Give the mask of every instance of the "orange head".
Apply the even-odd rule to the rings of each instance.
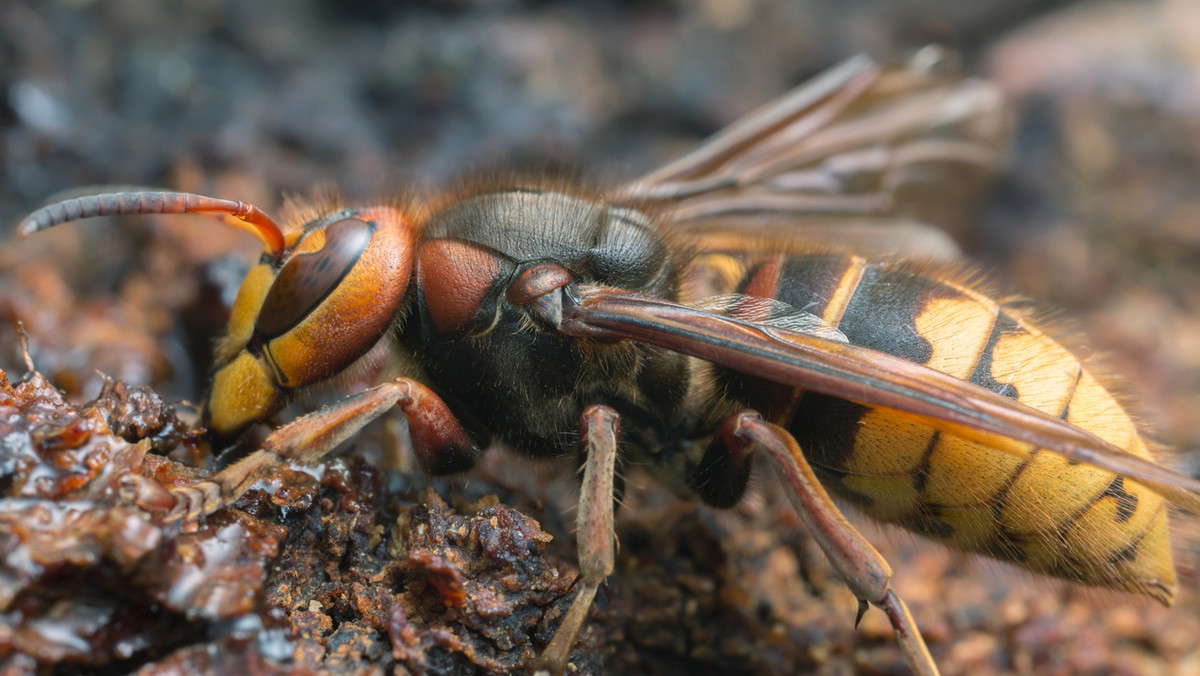
[[[218,347],[203,416],[211,434],[218,439],[232,439],[249,425],[276,412],[290,393],[343,371],[380,341],[401,310],[413,264],[414,226],[403,208],[396,206],[326,209],[283,228],[253,205],[191,194],[144,191],[104,194],[66,200],[43,207],[23,220],[18,230],[22,237],[57,224],[88,217],[136,213],[205,213],[221,215],[258,236],[265,248],[262,258],[244,279],[231,311],[228,333]]]

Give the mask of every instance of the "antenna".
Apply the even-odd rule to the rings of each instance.
[[[18,234],[22,238],[62,223],[92,217],[129,214],[213,214],[231,217],[226,223],[251,232],[263,243],[267,254],[278,258],[286,248],[284,236],[276,222],[256,207],[245,202],[221,199],[190,193],[158,191],[136,191],[132,192],[118,192],[78,197],[57,202],[41,207],[22,220],[18,227]]]

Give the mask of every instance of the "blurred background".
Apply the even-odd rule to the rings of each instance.
[[[399,185],[439,186],[474,165],[511,161],[595,167],[607,177],[631,177],[652,168],[771,97],[858,52],[896,64],[930,42],[956,50],[967,73],[996,80],[1010,97],[1015,125],[1007,171],[965,229],[954,233],[966,251],[1006,288],[1063,311],[1116,372],[1126,375],[1130,398],[1158,427],[1173,464],[1200,471],[1200,3],[1189,0],[1088,2],[911,0],[757,0],[522,2],[515,0],[448,0],[441,2],[230,0],[6,0],[0,4],[0,223],[7,227],[56,192],[92,185],[153,185],[250,201],[271,212],[285,192],[304,192],[327,181],[367,191]],[[38,366],[76,397],[95,394],[98,369],[179,397],[198,398],[209,339],[255,247],[242,236],[192,222],[162,226],[129,220],[81,224],[25,242],[5,241],[0,261],[0,367],[21,373],[12,320],[25,322]],[[119,287],[121,302],[99,300]]]

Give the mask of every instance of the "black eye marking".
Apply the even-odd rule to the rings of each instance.
[[[324,247],[317,251],[295,255],[283,267],[268,292],[256,322],[255,333],[266,341],[285,333],[295,327],[335,290],[363,254],[375,229],[374,225],[362,220],[349,218],[334,222],[324,228],[326,240]]]

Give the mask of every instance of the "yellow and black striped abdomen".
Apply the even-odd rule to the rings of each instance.
[[[888,412],[813,393],[796,392],[726,374],[730,393],[786,424],[827,486],[877,519],[913,530],[955,548],[984,554],[1042,572],[1082,582],[1150,595],[1169,603],[1175,584],[1168,534],[1167,501],[1136,481],[1035,449],[1028,460],[937,431]],[[1037,328],[1017,307],[991,298],[953,274],[944,276],[901,263],[872,261],[846,253],[781,257],[757,266],[743,282],[742,292],[774,298],[823,319],[840,330],[850,342],[899,356],[1014,398],[1034,408],[1061,417],[1134,454],[1148,458],[1150,454],[1130,415],[1072,352]]]

